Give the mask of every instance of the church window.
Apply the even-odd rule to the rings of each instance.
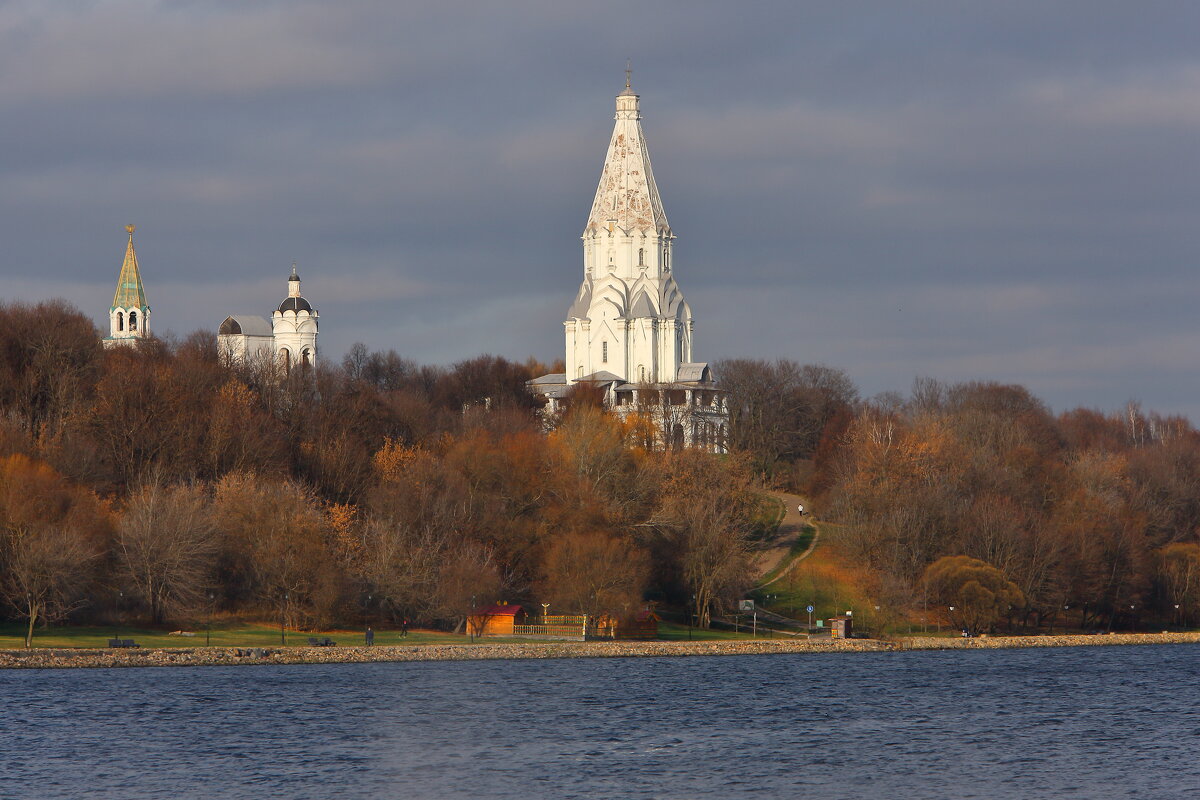
[[[584,372],[583,367],[581,366],[577,368],[577,378],[582,379]]]
[[[310,350],[306,349],[302,351],[302,364],[305,368],[310,365]]]
[[[645,382],[646,378],[646,371],[644,365],[639,365],[639,382]]]
[[[608,345],[607,341],[602,341],[602,363],[608,363]]]
[[[117,312],[117,331],[124,331],[124,317],[123,312]]]
[[[129,313],[129,331],[137,331],[137,314],[134,310]]]
[[[638,262],[639,266],[645,266],[644,261],[644,248],[639,248],[638,255]]]
[[[291,361],[291,355],[289,350],[283,349],[279,353],[281,364],[285,374],[290,373]]]

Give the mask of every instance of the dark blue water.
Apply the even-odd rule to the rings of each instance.
[[[0,797],[5,798],[648,798],[1168,798],[1200,797],[1200,647],[1183,645],[998,651],[686,658],[100,670],[0,671]]]

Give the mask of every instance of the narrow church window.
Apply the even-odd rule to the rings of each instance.
[[[602,344],[602,363],[608,363],[608,344],[605,340]]]
[[[290,373],[290,351],[286,349],[280,350],[280,358],[285,375]]]
[[[644,266],[644,248],[639,248],[638,260],[639,266]]]
[[[129,328],[132,332],[137,330],[137,314],[134,310],[129,313]]]
[[[302,353],[302,365],[306,367],[310,365],[310,351],[306,349]]]
[[[124,331],[124,317],[123,312],[117,312],[117,331]]]
[[[646,373],[644,365],[639,365],[639,382],[645,382],[646,378]]]

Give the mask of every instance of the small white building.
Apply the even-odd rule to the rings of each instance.
[[[583,280],[564,322],[566,373],[546,375],[529,382],[529,389],[546,400],[548,413],[558,412],[572,385],[584,383],[603,389],[607,406],[624,416],[637,407],[653,416],[664,445],[701,447],[723,453],[728,421],[724,394],[719,390],[706,362],[692,362],[694,315],[674,277],[673,247],[676,236],[669,225],[653,174],[641,120],[639,96],[632,90],[628,70],[625,87],[616,98],[615,123],[600,180],[583,234]]]
[[[150,338],[150,318],[151,310],[147,302],[133,241],[134,224],[124,226],[128,236],[127,248],[110,311],[110,334],[102,340],[104,347],[125,346],[136,346],[140,341]]]
[[[295,366],[307,367],[315,365],[317,356],[318,313],[301,294],[301,282],[294,264],[288,282],[288,295],[273,313],[271,321],[259,316],[247,315],[230,315],[221,323],[218,333],[218,348],[227,360],[239,362],[275,360],[286,374]]]

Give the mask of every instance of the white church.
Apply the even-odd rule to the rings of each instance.
[[[583,235],[583,280],[565,321],[565,372],[542,376],[530,382],[530,389],[546,400],[548,413],[560,411],[572,385],[586,383],[603,390],[607,406],[624,415],[636,409],[653,412],[665,445],[701,447],[723,453],[728,422],[724,393],[718,389],[707,363],[692,361],[694,317],[674,277],[673,245],[675,240],[655,182],[641,122],[640,98],[631,88],[628,70],[625,89],[616,97],[615,124],[601,176]]]
[[[223,358],[230,362],[242,363],[275,360],[286,374],[296,367],[309,367],[315,365],[317,356],[318,313],[301,294],[301,282],[294,263],[288,281],[288,294],[273,313],[270,322],[261,316],[245,315],[230,315],[222,322],[218,331],[218,348]]]

